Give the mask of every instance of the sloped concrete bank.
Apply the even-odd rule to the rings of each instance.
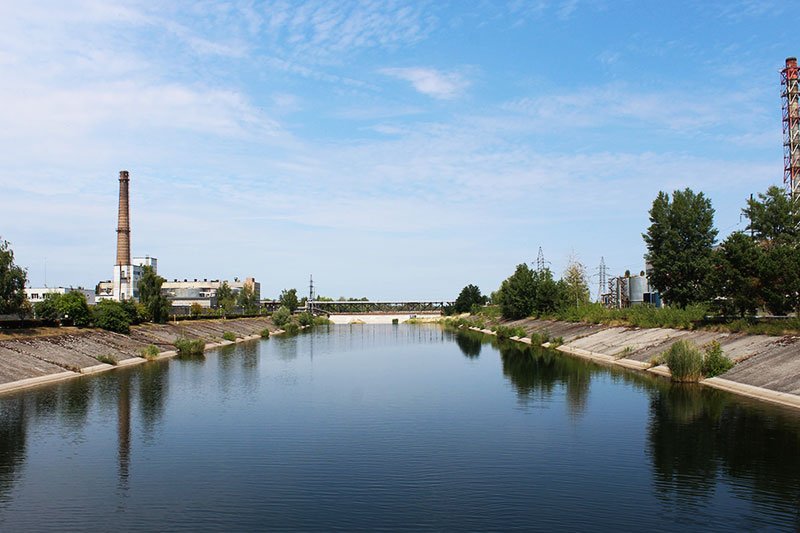
[[[143,350],[153,344],[160,350],[156,360],[176,356],[174,343],[178,338],[203,339],[206,350],[238,342],[259,338],[262,330],[269,329],[271,333],[280,333],[269,318],[242,318],[203,320],[164,324],[145,324],[132,327],[129,335],[94,329],[83,330],[71,328],[63,332],[55,329],[32,336],[20,336],[0,341],[0,393],[6,392],[126,366],[144,363]],[[235,341],[222,340],[224,332],[232,332],[236,337]],[[114,365],[103,361],[114,361]]]
[[[715,340],[722,346],[724,355],[735,363],[734,367],[722,375],[700,381],[704,385],[795,408],[800,407],[800,336],[773,336],[705,331],[692,331],[662,328],[634,328],[534,319],[511,321],[504,325],[524,328],[528,336],[533,334],[546,335],[551,339],[560,337],[563,342],[556,349],[565,353],[598,362],[670,377],[669,368],[655,363],[656,358],[669,349],[672,344],[681,339],[689,340],[699,346]],[[513,340],[530,343],[530,337]],[[493,334],[489,330],[471,329]]]

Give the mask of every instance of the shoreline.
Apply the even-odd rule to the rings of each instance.
[[[620,331],[636,335],[661,333],[660,343],[642,347],[652,350],[651,348],[668,346],[670,340],[687,336],[683,334],[669,335],[675,331],[658,328],[607,328],[598,328],[588,335],[578,334],[555,347],[549,342],[541,343],[542,347],[555,349],[564,354],[601,364],[620,367],[671,379],[671,372],[665,364],[656,365],[646,362],[619,356],[619,352],[626,353],[627,346],[614,346],[613,340],[607,340],[605,346],[614,348],[610,354],[569,345],[576,341],[613,330],[624,337]],[[800,395],[793,392],[777,390],[717,376],[699,380],[699,384],[757,400],[795,409],[800,409]],[[736,366],[759,356],[769,357],[769,354],[757,354],[744,355],[734,368],[722,376],[732,373],[735,375]],[[468,330],[488,335],[496,336],[496,331],[470,326]],[[511,336],[510,340],[530,345],[533,341],[528,337]],[[550,325],[558,324],[568,327],[576,327],[571,323],[559,323],[555,321],[537,321],[546,322]],[[790,377],[784,381],[800,381],[800,375],[795,374],[794,380]],[[778,337],[771,340],[778,342],[784,338]],[[584,324],[588,328],[594,328],[594,325]],[[762,336],[742,335],[746,337],[760,337]],[[772,372],[780,373],[779,369]],[[758,345],[754,342],[750,345]]]
[[[126,367],[173,358],[178,355],[172,344],[177,338],[192,335],[205,341],[204,351],[258,339],[262,336],[255,330],[269,329],[270,336],[285,333],[283,329],[276,329],[269,318],[241,318],[237,319],[212,319],[193,322],[187,325],[163,324],[145,324],[132,327],[130,336],[96,329],[55,331],[43,336],[26,337],[20,336],[0,341],[0,368],[6,361],[5,377],[15,372],[19,375],[34,373],[42,374],[10,380],[0,384],[0,394],[6,394]],[[158,355],[150,358],[142,357],[141,350],[150,345],[168,349],[160,349]],[[215,333],[221,334],[226,331],[236,332],[236,340],[228,341],[216,337]],[[102,362],[92,357],[93,351],[95,355],[115,359],[116,364]],[[36,349],[42,350],[44,354],[37,353]]]

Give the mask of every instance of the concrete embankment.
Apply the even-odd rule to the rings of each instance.
[[[237,338],[236,342],[258,338],[262,329],[277,330],[269,318],[243,318],[226,320],[202,320],[165,324],[145,324],[131,327],[130,336],[97,329],[53,328],[17,335],[5,335],[0,342],[0,393],[134,364],[144,363],[143,350],[150,345],[155,345],[159,351],[159,359],[176,355],[174,343],[178,338],[203,339],[207,349],[234,343],[221,339],[225,332],[233,333]],[[112,360],[115,364],[104,362]]]
[[[622,327],[532,319],[526,319],[506,323],[509,327],[523,327],[528,334],[545,334],[551,339],[560,337],[564,342],[556,348],[563,352],[602,363],[621,366],[669,377],[669,370],[666,366],[653,363],[676,341],[684,339],[701,346],[713,340],[719,341],[725,355],[736,364],[733,368],[720,376],[700,381],[705,385],[800,409],[800,336],[772,336],[706,331],[702,330],[692,331],[662,328],[644,328]]]

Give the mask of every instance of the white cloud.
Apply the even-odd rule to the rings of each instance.
[[[409,82],[420,93],[439,99],[452,99],[460,96],[469,85],[469,81],[461,74],[456,72],[443,72],[432,68],[414,67],[407,68],[385,68],[378,71],[382,74]]]

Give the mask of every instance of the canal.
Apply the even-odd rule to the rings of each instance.
[[[208,352],[204,358],[155,362],[0,397],[0,531],[64,530],[233,531],[284,529],[325,531],[367,529],[412,530],[796,530],[800,524],[800,416],[795,412],[696,386],[674,386],[663,379],[596,365],[549,351],[495,343],[477,334],[446,332],[434,326],[326,326],[298,336],[247,342]]]

